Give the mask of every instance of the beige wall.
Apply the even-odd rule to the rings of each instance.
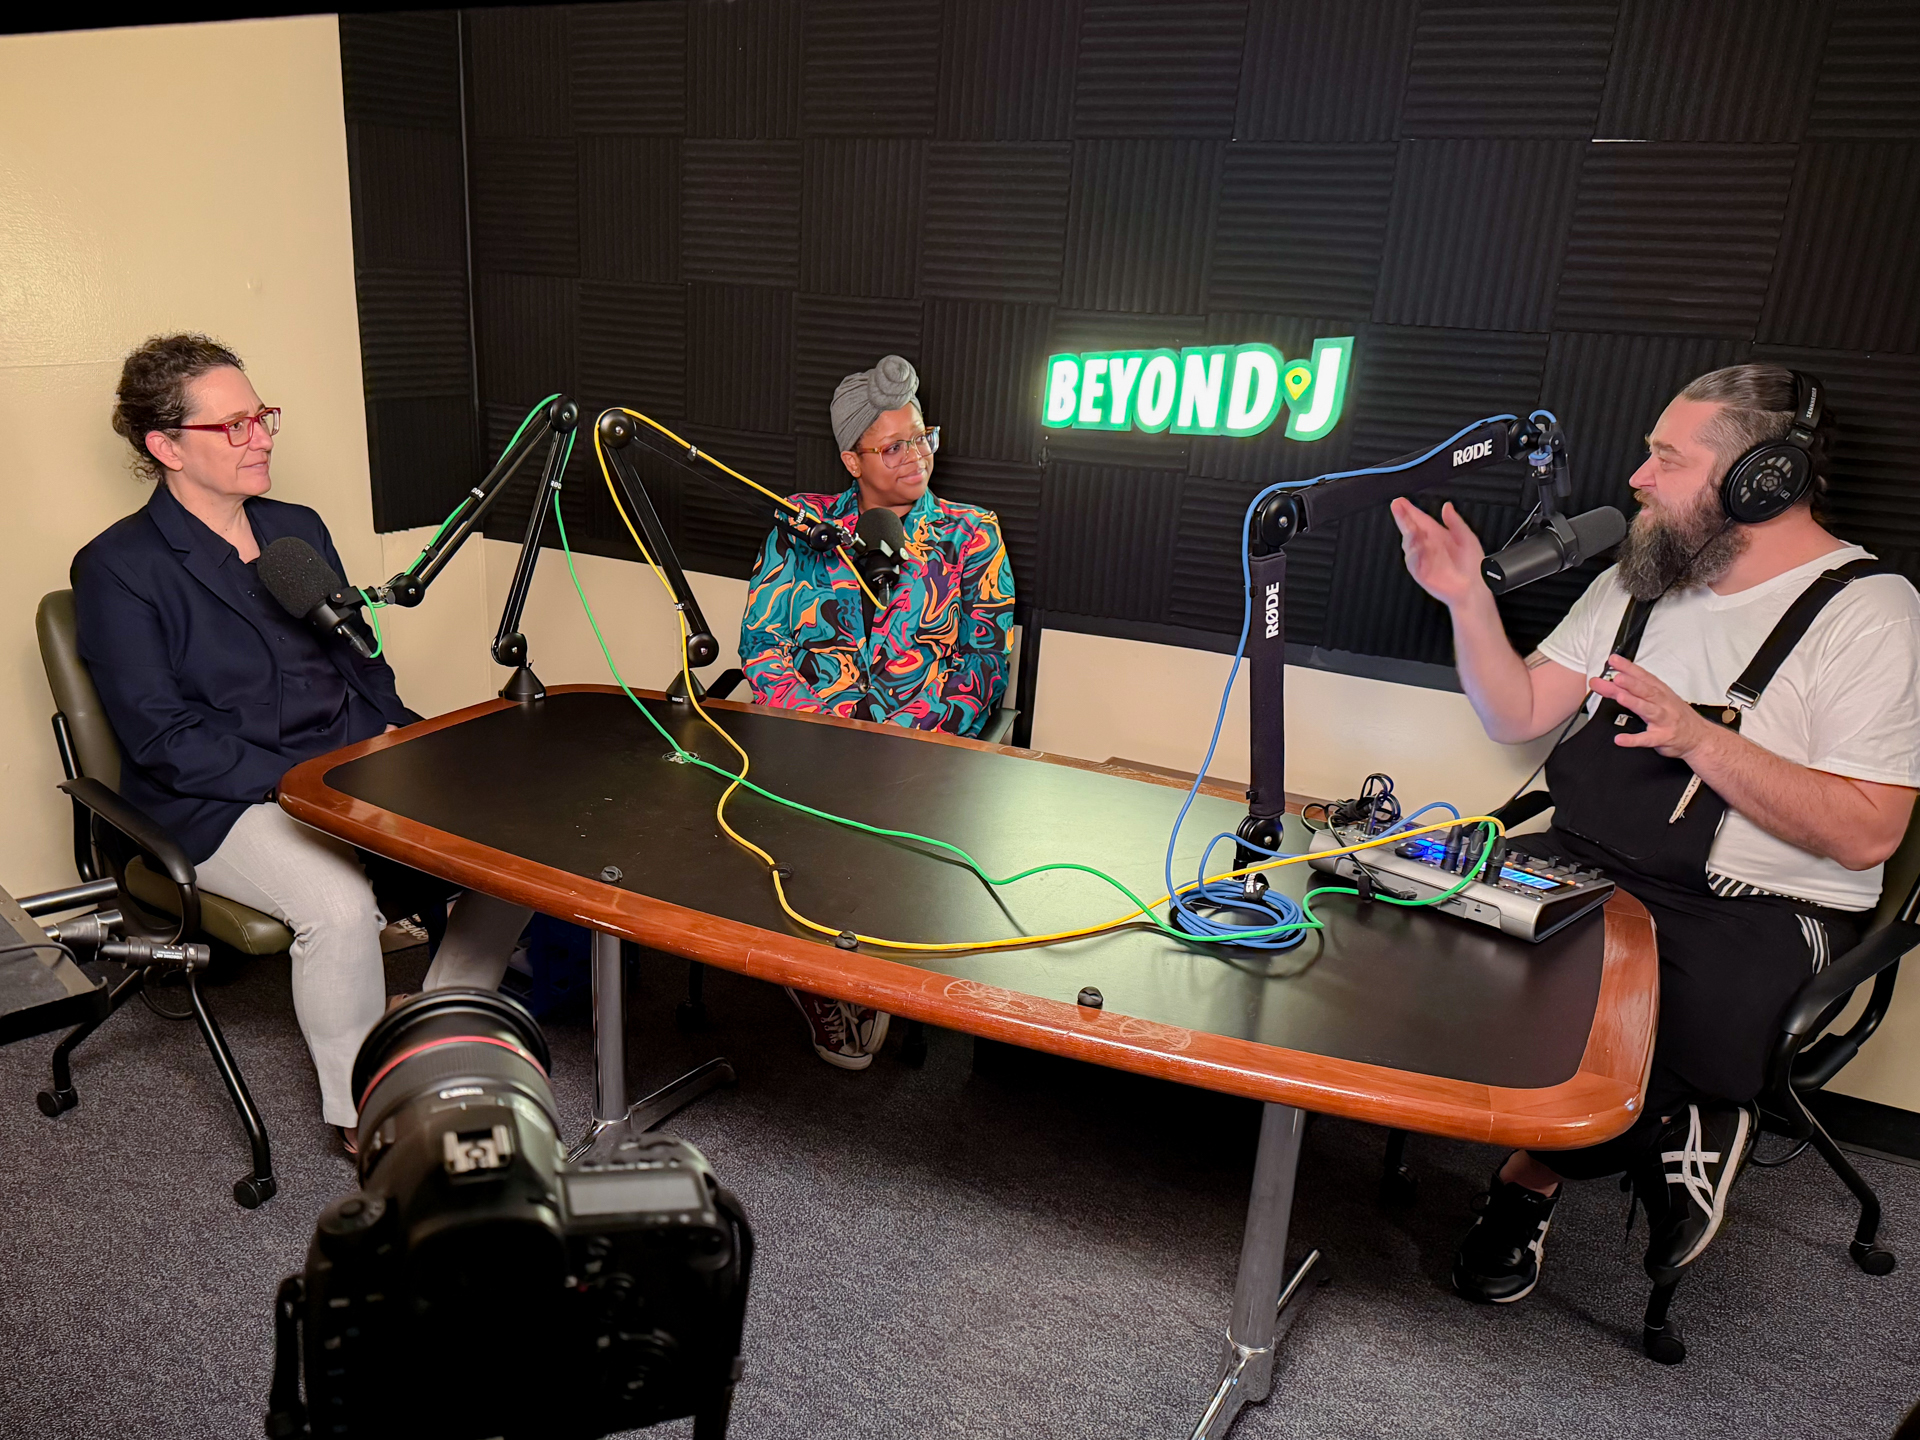
[[[326,17],[4,38],[0,44],[0,420],[16,451],[4,478],[8,520],[0,556],[0,882],[16,893],[71,882],[66,815],[47,720],[51,705],[33,641],[32,612],[40,594],[63,585],[77,547],[145,498],[105,420],[121,356],[144,335],[169,328],[205,328],[245,355],[261,394],[287,411],[275,464],[275,493],[323,512],[353,579],[385,578],[411,559],[427,532],[378,537],[371,526],[336,24]],[[1390,771],[1408,799],[1450,798],[1464,806],[1497,803],[1530,771],[1537,753],[1491,745],[1461,696],[1311,671],[1288,671],[1289,788],[1306,793],[1347,794],[1369,769]],[[1228,661],[1217,654],[1050,631],[1045,640],[1035,745],[1096,760],[1115,755],[1189,771],[1200,764]],[[486,654],[516,547],[485,541],[462,552],[418,611],[385,611],[386,639],[407,701],[430,715],[486,697],[503,679]],[[634,685],[661,686],[677,666],[676,628],[656,581],[640,565],[585,555],[578,570],[620,669]],[[557,553],[543,554],[524,621],[536,670],[547,684],[605,680],[605,665]],[[1885,1030],[1835,1088],[1920,1110],[1920,984],[1909,983]],[[731,665],[745,588],[737,581],[696,574],[694,587]],[[1236,697],[1211,773],[1236,780],[1247,776],[1245,701]],[[1089,703],[1117,692],[1125,704]]]
[[[355,305],[337,31],[331,17],[284,20],[0,38],[0,366],[0,428],[10,439],[0,594],[0,794],[0,878],[17,892],[73,880],[48,718],[51,705],[33,638],[32,613],[40,594],[65,586],[71,554],[98,531],[143,503],[148,490],[129,473],[129,451],[106,423],[121,356],[144,336],[167,329],[206,329],[242,354],[262,395],[286,411],[274,466],[275,496],[314,505],[326,515],[349,568],[375,567],[381,546],[372,529]]]

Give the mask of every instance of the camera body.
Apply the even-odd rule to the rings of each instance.
[[[700,1435],[724,1433],[738,1359],[753,1241],[744,1217],[696,1148],[669,1135],[608,1132],[600,1146],[570,1164],[560,1142],[534,1023],[508,999],[482,992],[438,991],[394,1011],[370,1036],[354,1072],[361,1103],[362,1189],[328,1206],[317,1225],[304,1272],[281,1288],[281,1368],[288,1366],[289,1330],[304,1331],[305,1421],[314,1437],[595,1437],[692,1415]],[[277,1376],[269,1433],[302,1433],[288,1418],[284,1378]]]

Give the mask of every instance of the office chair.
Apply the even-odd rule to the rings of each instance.
[[[100,914],[102,928],[117,928],[165,953],[201,935],[247,955],[284,953],[294,938],[281,922],[239,903],[199,891],[194,868],[178,845],[143,812],[117,795],[121,754],[91,677],[78,652],[73,593],[64,589],[44,596],[36,612],[36,630],[45,671],[57,707],[51,721],[74,811],[73,848],[75,865],[83,883],[112,879],[114,911]],[[253,1167],[233,1188],[235,1201],[252,1209],[277,1192],[267,1133],[241,1072],[200,990],[198,964],[162,961],[132,965],[111,992],[107,1016],[74,1029],[52,1052],[52,1086],[37,1096],[39,1109],[53,1119],[79,1103],[70,1068],[72,1052],[107,1018],[137,993],[168,1018],[195,1018],[247,1134]],[[173,1012],[154,1003],[147,986],[175,972],[184,974],[191,1010]]]
[[[1848,1254],[1865,1274],[1882,1277],[1896,1269],[1896,1255],[1876,1243],[1882,1208],[1877,1196],[1805,1103],[1805,1095],[1820,1090],[1850,1062],[1883,1020],[1892,999],[1901,958],[1920,944],[1920,817],[1917,813],[1895,854],[1886,863],[1882,897],[1872,916],[1872,929],[1851,949],[1802,984],[1785,1013],[1769,1059],[1767,1081],[1759,1099],[1762,1132],[1786,1136],[1796,1147],[1778,1161],[1753,1161],[1768,1169],[1789,1162],[1812,1146],[1853,1195],[1861,1209]],[[1643,1323],[1643,1353],[1661,1364],[1678,1364],[1685,1358],[1685,1345],[1667,1311],[1685,1270],[1668,1283],[1654,1285]],[[1873,985],[1860,1015],[1846,1032],[1826,1033],[1862,986]]]
[[[1749,1160],[1767,1169],[1784,1164],[1811,1148],[1816,1150],[1859,1202],[1860,1215],[1848,1254],[1867,1275],[1884,1276],[1896,1268],[1896,1255],[1876,1243],[1881,1211],[1878,1197],[1806,1105],[1804,1095],[1824,1088],[1855,1056],[1886,1015],[1895,989],[1900,960],[1920,943],[1920,807],[1916,810],[1901,844],[1885,866],[1882,896],[1863,939],[1805,982],[1789,1003],[1769,1058],[1766,1082],[1759,1099],[1761,1132],[1786,1136],[1796,1147],[1779,1161]],[[1668,1310],[1685,1270],[1671,1281],[1654,1285],[1643,1320],[1642,1352],[1659,1363],[1676,1364],[1685,1359],[1685,1346]],[[1404,1161],[1406,1131],[1390,1131],[1381,1187],[1383,1203],[1404,1203],[1412,1198],[1418,1181]],[[1492,813],[1511,828],[1547,810],[1553,802],[1546,791],[1531,791]],[[1845,1033],[1826,1033],[1861,987],[1873,985],[1860,1015]]]
[[[250,1209],[276,1193],[268,1136],[239,1069],[200,991],[198,971],[205,961],[179,958],[182,946],[202,937],[243,955],[266,956],[287,952],[294,936],[279,920],[229,899],[200,890],[193,865],[175,843],[149,816],[117,795],[122,755],[91,676],[78,652],[74,600],[70,589],[44,595],[36,613],[36,630],[45,672],[56,706],[52,724],[73,810],[73,859],[83,884],[72,893],[76,904],[93,903],[110,879],[112,908],[99,911],[82,935],[122,932],[153,960],[133,965],[111,993],[107,1015],[68,1033],[52,1053],[53,1084],[36,1098],[41,1112],[53,1119],[79,1103],[71,1074],[71,1054],[106,1018],[136,994],[167,1019],[196,1020],[248,1135],[252,1171],[233,1186],[235,1201]],[[176,1012],[157,1003],[150,987],[176,976],[184,980],[190,1007]],[[445,905],[421,904],[419,918],[435,949],[446,927]],[[369,862],[376,890],[397,897],[404,881],[397,866],[394,875]],[[405,913],[405,899],[388,913]]]

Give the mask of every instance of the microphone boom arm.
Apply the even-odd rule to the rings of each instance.
[[[542,440],[557,436],[556,444],[577,425],[578,408],[564,396],[555,396],[504,452],[486,476],[468,492],[420,556],[409,567],[372,592],[377,600],[409,608],[422,604],[427,586],[440,574],[467,538],[471,535]],[[554,449],[550,445],[548,460],[550,465]]]
[[[540,551],[540,538],[549,509],[558,505],[566,462],[571,452],[571,435],[579,419],[576,405],[560,396],[554,403],[559,409],[543,419],[550,435],[540,483],[535,492],[516,565],[490,653],[497,664],[515,667],[500,696],[521,703],[545,699],[546,691],[529,665],[527,640],[519,628]],[[506,488],[504,477],[472,514],[475,519]]]
[[[626,503],[644,534],[651,557],[666,578],[676,606],[681,612],[687,628],[687,657],[691,667],[701,667],[712,663],[719,657],[719,647],[691,589],[664,526],[626,447],[637,438],[638,427],[630,417],[615,409],[603,413],[596,424],[611,469],[625,495]]]
[[[1286,546],[1301,535],[1323,529],[1359,511],[1422,492],[1454,478],[1524,454],[1544,517],[1563,524],[1561,506],[1570,494],[1565,445],[1557,423],[1505,418],[1484,421],[1431,454],[1414,453],[1363,474],[1319,480],[1268,496],[1256,507],[1247,535],[1253,621],[1248,638],[1250,753],[1249,813],[1240,825],[1233,869],[1239,870],[1280,847],[1287,800],[1284,784],[1285,760]],[[1266,887],[1263,875],[1247,875],[1243,887],[1255,893]]]

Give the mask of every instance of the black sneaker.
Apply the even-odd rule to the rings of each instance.
[[[1724,1217],[1726,1197],[1747,1155],[1753,1131],[1753,1115],[1748,1107],[1705,1107],[1691,1103],[1662,1130],[1654,1156],[1635,1176],[1635,1188],[1648,1211],[1650,1236],[1644,1265],[1650,1277],[1662,1284],[1698,1257],[1715,1237]]]
[[[1549,1197],[1515,1183],[1501,1181],[1496,1171],[1479,1218],[1464,1237],[1456,1256],[1452,1277],[1455,1288],[1463,1297],[1478,1303],[1508,1304],[1526,1297],[1537,1284],[1544,1255],[1544,1245],[1559,1192]]]

